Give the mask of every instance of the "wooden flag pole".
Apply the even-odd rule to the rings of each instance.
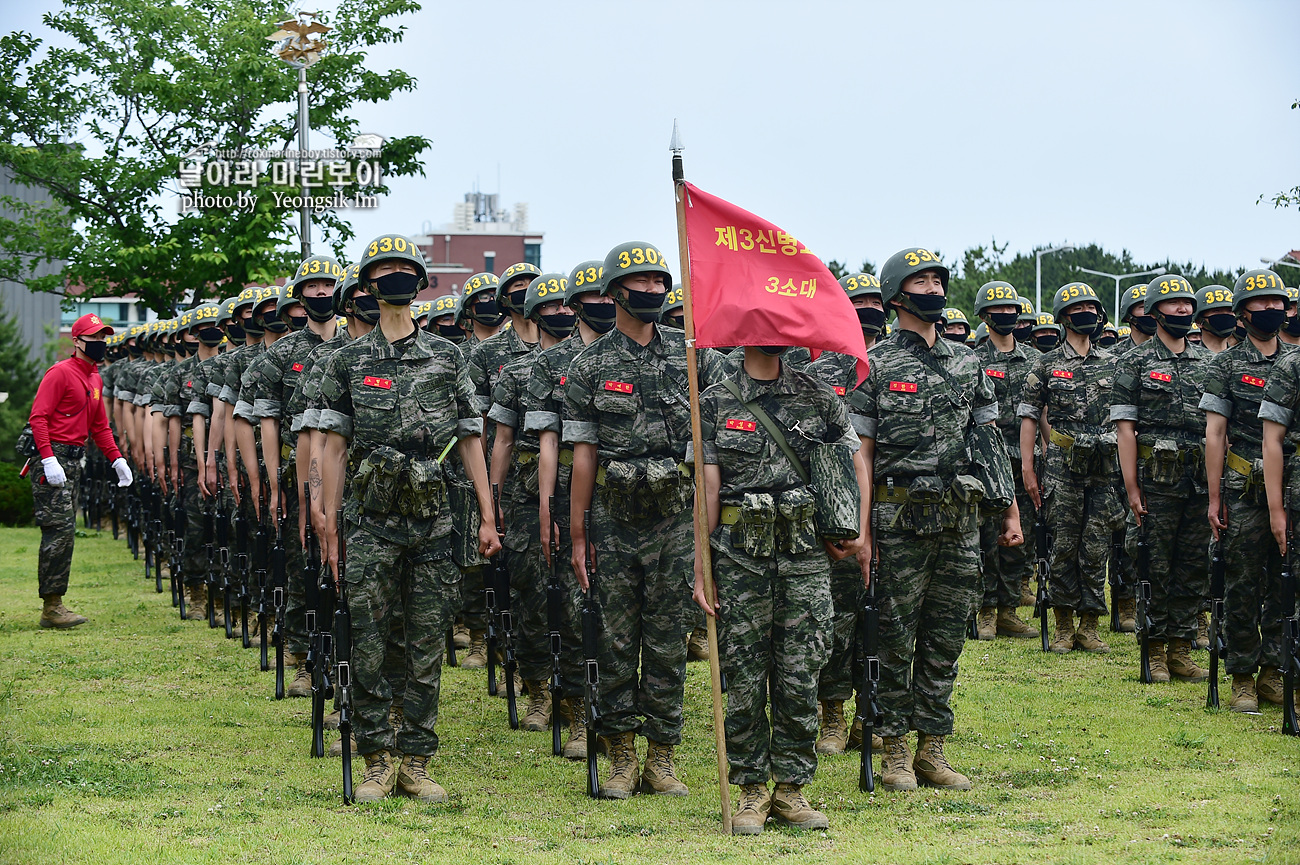
[[[681,275],[694,466],[696,484],[694,534],[695,546],[701,557],[705,597],[711,600],[715,598],[709,541],[709,527],[699,402],[698,361],[695,345],[688,244],[685,218],[686,194],[681,141],[675,120],[671,148]],[[723,702],[716,619],[712,616],[706,616],[715,739],[723,830],[728,836],[732,831],[725,726],[725,708]]]

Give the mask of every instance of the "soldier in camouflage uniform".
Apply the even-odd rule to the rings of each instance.
[[[367,767],[356,791],[357,802],[376,801],[390,795],[399,783],[404,792],[426,802],[446,801],[446,791],[428,776],[428,763],[439,744],[435,730],[445,634],[459,605],[461,573],[450,558],[451,515],[446,504],[442,464],[454,447],[475,487],[482,514],[491,514],[486,468],[476,438],[482,434],[482,419],[472,404],[472,390],[464,361],[455,345],[415,328],[407,305],[428,282],[423,257],[409,238],[385,234],[369,243],[360,262],[360,284],[379,300],[380,322],[366,337],[352,341],[327,358],[320,384],[320,428],[327,432],[323,469],[327,557],[336,576],[340,541],[333,529],[339,500],[346,520],[346,590],[353,631],[354,732]],[[382,673],[391,616],[400,605],[405,619],[407,678],[402,727],[395,733],[388,723],[391,693]],[[489,519],[479,524],[480,551],[489,556],[501,548]],[[352,485],[345,498],[342,491],[350,476]],[[397,768],[395,750],[403,755]]]
[[[1058,346],[1061,338],[1061,327],[1055,323],[1053,316],[1049,313],[1040,312],[1037,316],[1033,326],[1031,343],[1038,352],[1043,353],[1053,350]]]
[[[1152,599],[1149,606],[1153,627],[1149,642],[1153,681],[1168,681],[1171,676],[1187,681],[1204,681],[1208,674],[1191,660],[1190,651],[1197,632],[1196,615],[1208,590],[1208,564],[1209,526],[1205,516],[1208,504],[1203,463],[1204,416],[1198,407],[1205,380],[1208,352],[1186,341],[1195,308],[1195,293],[1182,276],[1164,275],[1147,287],[1143,310],[1157,321],[1157,337],[1127,352],[1120,360],[1112,392],[1111,420],[1117,423],[1119,455],[1128,504],[1139,530],[1147,531]]]
[[[564,273],[544,273],[531,280],[520,308],[523,316],[538,329],[538,350],[508,362],[501,370],[493,390],[493,403],[487,418],[497,426],[489,473],[494,489],[499,487],[502,525],[508,527],[502,541],[511,583],[512,609],[516,611],[518,668],[530,698],[521,726],[528,732],[548,731],[553,709],[550,688],[551,662],[546,584],[539,523],[539,437],[524,426],[527,387],[537,353],[552,347],[570,334],[576,317],[563,305],[568,280]]]
[[[988,487],[972,473],[985,469],[1011,476],[1004,448],[974,455],[966,440],[992,441],[974,427],[997,422],[998,408],[993,389],[971,350],[936,337],[935,324],[941,320],[949,274],[935,254],[915,247],[894,254],[881,271],[882,300],[899,313],[896,334],[872,350],[871,372],[850,398],[850,417],[863,443],[863,455],[874,476],[872,525],[878,564],[873,570],[880,600],[880,702],[885,718],[880,732],[884,740],[882,786],[892,790],[915,790],[918,776],[927,784],[952,789],[969,789],[970,780],[953,769],[944,755],[943,742],[954,726],[950,699],[968,623],[980,600],[979,504]],[[1002,543],[1012,545],[1024,542],[1014,498],[1003,519]],[[919,733],[918,753],[912,761],[906,737],[912,727]]]
[[[846,718],[845,703],[852,696],[854,687],[854,643],[863,591],[862,571],[854,557],[830,561],[830,584],[834,611],[828,657],[820,672],[818,689],[821,723],[816,749],[817,754],[838,755],[850,748],[861,745],[861,726],[855,721],[851,728]],[[859,319],[866,347],[871,350],[882,331],[885,317],[878,279],[874,275],[859,272],[845,275],[839,281],[849,298]],[[826,351],[806,369],[808,373],[830,387],[847,410],[848,395],[857,384],[857,357]],[[879,742],[873,739],[873,746],[879,749]]]
[[[1032,350],[1016,342],[1013,335],[1021,300],[1010,283],[994,281],[983,285],[976,294],[974,312],[988,331],[988,339],[976,351],[984,374],[992,385],[999,408],[998,426],[1010,457],[1023,536],[1028,537],[1035,517],[1033,505],[1026,493],[1021,470],[1020,422],[1016,414],[1018,396],[1036,355]],[[998,515],[990,515],[981,522],[981,553],[983,565],[983,597],[977,622],[978,639],[993,640],[996,635],[1014,638],[1033,638],[1035,631],[1016,615],[1023,585],[1027,583],[1034,566],[1029,545],[1003,546],[998,543],[1002,522]],[[1029,460],[1032,464],[1034,448],[1031,440]]]
[[[1122,524],[1123,510],[1114,490],[1115,444],[1108,422],[1115,358],[1109,351],[1092,346],[1091,337],[1101,319],[1101,303],[1091,286],[1078,282],[1066,284],[1053,295],[1053,315],[1067,333],[1060,347],[1037,358],[1025,378],[1016,412],[1020,420],[1021,471],[1027,492],[1051,527],[1049,604],[1054,608],[1055,631],[1050,644],[1051,652],[1068,653],[1077,648],[1087,652],[1109,653],[1098,632],[1098,618],[1105,613],[1105,573],[1111,546],[1111,533]],[[1045,429],[1048,439],[1041,481],[1035,474],[1032,447]],[[1073,618],[1076,612],[1080,615],[1077,632]]]
[[[966,344],[967,340],[971,333],[971,327],[964,313],[959,309],[952,307],[948,307],[943,310],[943,318],[939,324],[941,336],[951,341]]]
[[[1284,483],[1286,462],[1293,464],[1297,432],[1293,422],[1300,399],[1300,352],[1277,339],[1277,330],[1285,320],[1286,293],[1281,279],[1272,270],[1258,269],[1239,276],[1233,291],[1233,309],[1247,329],[1247,338],[1212,359],[1201,404],[1207,415],[1206,445],[1211,527],[1221,544],[1226,565],[1224,603],[1227,651],[1224,669],[1232,675],[1231,710],[1241,712],[1257,712],[1260,699],[1281,705],[1284,692],[1280,669],[1284,664],[1284,642],[1281,623],[1285,611],[1279,545],[1273,541],[1274,516],[1284,535],[1289,503]]]
[[[1201,344],[1214,355],[1237,343],[1235,335],[1237,320],[1233,312],[1233,292],[1224,285],[1208,285],[1196,291],[1196,324],[1200,327],[1202,338]]]
[[[695,602],[713,616],[720,600],[727,605],[719,621],[719,650],[729,682],[726,733],[731,782],[743,788],[733,825],[735,834],[758,834],[770,815],[797,828],[828,829],[826,816],[812,808],[801,791],[816,771],[818,674],[829,657],[834,628],[828,550],[857,566],[860,586],[862,574],[855,555],[865,543],[868,529],[863,518],[858,538],[824,550],[817,537],[816,498],[807,484],[814,450],[831,446],[853,453],[859,488],[852,493],[866,499],[867,469],[857,454],[860,444],[841,401],[818,380],[782,363],[784,349],[746,347],[743,368],[701,394],[700,416],[716,598],[705,598],[701,556],[696,556]],[[799,431],[785,442],[801,463],[796,467],[750,405],[758,403],[780,428]],[[768,790],[769,779],[776,784],[775,797]]]
[[[1129,325],[1130,331],[1126,340],[1121,341],[1119,354],[1124,354],[1150,340],[1156,333],[1156,320],[1145,311],[1145,303],[1147,284],[1141,282],[1126,289],[1121,302],[1120,319],[1122,323]]]
[[[1017,322],[1013,334],[1016,342],[1027,347],[1032,347],[1032,331],[1037,318],[1032,301],[1025,298],[1020,298],[1020,313],[1017,318]]]
[[[441,336],[459,346],[466,342],[467,334],[460,324],[463,295],[443,295],[432,301],[428,325],[426,329],[431,333]]]
[[[604,261],[602,291],[616,302],[616,329],[594,342],[573,360],[567,375],[563,438],[574,445],[570,522],[573,567],[583,591],[588,589],[585,555],[588,539],[582,526],[583,514],[590,508],[595,537],[590,539],[600,574],[598,589],[603,628],[600,649],[602,736],[608,744],[612,772],[600,789],[604,798],[628,798],[638,789],[637,731],[650,741],[640,785],[641,791],[686,796],[688,788],[677,779],[672,754],[681,737],[687,635],[695,622],[690,603],[693,484],[681,462],[690,438],[690,416],[683,333],[656,324],[671,278],[662,253],[652,245],[632,241],[613,248]],[[718,361],[703,354],[702,382],[711,383]]]
[[[1288,296],[1287,318],[1279,333],[1279,339],[1285,344],[1300,346],[1300,289],[1289,285],[1286,289]]]

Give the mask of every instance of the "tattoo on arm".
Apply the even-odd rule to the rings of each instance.
[[[313,456],[310,463],[309,472],[309,484],[314,493],[320,493],[323,487],[323,483],[319,468],[319,461]]]

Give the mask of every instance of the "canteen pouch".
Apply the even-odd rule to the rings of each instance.
[[[1258,506],[1267,505],[1266,489],[1264,483],[1264,470],[1262,458],[1252,461],[1250,474],[1247,479],[1241,499]]]
[[[806,486],[780,492],[776,510],[780,517],[776,525],[776,541],[778,548],[787,553],[799,554],[817,547],[816,499],[812,492]]]
[[[832,540],[855,538],[859,535],[861,523],[861,494],[850,448],[838,443],[824,443],[813,448],[810,459],[810,471],[811,491],[814,498],[816,531],[819,536]]]
[[[980,508],[984,513],[1000,513],[1010,507],[1015,500],[1015,483],[1005,441],[1000,431],[993,424],[976,424],[968,434],[968,446],[971,458],[972,473],[982,486]]]
[[[667,458],[647,460],[645,468],[645,478],[649,501],[653,504],[659,516],[668,516],[679,513],[691,502],[693,495],[693,485],[681,471],[677,460]]]
[[[941,507],[946,491],[942,480],[936,476],[919,476],[912,481],[907,491],[907,510],[915,533],[923,536],[941,533],[945,527]]]
[[[636,463],[616,460],[610,460],[603,463],[605,496],[610,509],[611,516],[618,520],[626,522],[641,519],[645,514],[645,505],[638,493],[644,488],[644,476],[641,468]]]
[[[401,477],[406,461],[405,455],[388,446],[380,446],[371,452],[362,462],[353,481],[354,493],[363,511],[374,516],[384,516],[394,511],[401,485]]]
[[[773,495],[767,493],[746,493],[743,497],[737,522],[732,526],[732,544],[749,555],[758,558],[771,557],[775,550],[775,528],[777,508]]]
[[[1074,444],[1069,450],[1066,460],[1066,466],[1073,473],[1077,475],[1087,475],[1092,474],[1097,462],[1099,441],[1096,435],[1082,433],[1074,435]]]
[[[1145,472],[1148,478],[1157,483],[1168,485],[1175,485],[1181,480],[1183,473],[1183,467],[1179,449],[1177,443],[1171,439],[1160,439],[1153,444],[1151,456],[1146,460]]]
[[[442,466],[434,459],[409,461],[405,479],[397,497],[397,508],[400,513],[416,519],[431,519],[441,511],[445,492]]]

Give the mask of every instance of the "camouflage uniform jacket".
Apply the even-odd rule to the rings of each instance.
[[[135,393],[140,369],[141,358],[129,358],[123,362],[123,368],[118,372],[115,382],[115,388],[112,395],[117,399],[134,404]]]
[[[513,446],[515,460],[522,453],[537,454],[541,448],[537,431],[527,429],[522,423],[526,412],[524,404],[528,396],[528,385],[531,373],[540,357],[546,353],[538,351],[525,354],[508,361],[500,371],[493,389],[491,407],[488,413],[488,419],[512,428],[516,433]]]
[[[1089,446],[1089,453],[1097,453],[1097,459],[1088,459],[1086,468],[1079,467],[1075,474],[1093,477],[1100,483],[1108,484],[1113,481],[1115,466],[1114,430],[1109,423],[1110,402],[1115,372],[1115,359],[1111,351],[1093,346],[1086,356],[1081,355],[1066,340],[1057,348],[1034,359],[1021,388],[1020,399],[1015,411],[1019,419],[1028,418],[1037,422],[1046,408],[1048,423],[1053,433],[1078,439],[1085,436],[1093,437],[1094,445]],[[1055,444],[1056,449],[1066,450],[1065,445]],[[1058,469],[1065,470],[1063,462]]]
[[[158,386],[162,394],[163,415],[167,418],[179,418],[182,429],[180,444],[180,461],[187,466],[194,466],[197,461],[194,445],[192,422],[192,417],[185,411],[189,401],[183,395],[188,385],[192,385],[192,378],[198,363],[197,355],[190,355],[176,363],[170,365],[168,372],[160,378]]]
[[[1157,336],[1128,352],[1119,361],[1112,392],[1110,421],[1129,420],[1136,422],[1139,444],[1149,446],[1157,439],[1173,439],[1181,448],[1199,445],[1204,439],[1205,421],[1199,404],[1205,381],[1210,353],[1199,345],[1187,342],[1182,353],[1174,354]]]
[[[156,404],[161,404],[161,390],[158,386],[159,378],[167,367],[175,361],[166,360],[161,362],[150,361],[142,370],[136,382],[134,405],[147,408]]]
[[[235,416],[241,416],[250,422],[254,420],[251,416],[252,404],[243,404],[240,399],[244,372],[248,367],[266,348],[261,341],[239,347],[230,355],[225,367],[226,377],[219,398],[235,407]]]
[[[473,393],[466,365],[458,348],[449,341],[417,329],[412,336],[391,345],[378,326],[366,336],[347,343],[324,360],[320,388],[320,429],[344,436],[349,442],[349,465],[358,466],[381,444],[414,459],[436,459],[453,440],[482,434],[483,422],[473,405]],[[360,503],[350,495],[344,503],[347,520],[390,542],[409,545],[425,539],[444,537],[451,532],[450,512],[445,506],[429,521],[393,512],[379,517],[360,510]],[[444,551],[432,549],[427,552],[436,559]]]
[[[337,350],[352,341],[352,337],[345,327],[340,326],[336,331],[335,336],[314,346],[303,364],[306,371],[299,380],[298,384],[289,400],[286,414],[291,420],[290,425],[294,433],[298,433],[305,429],[318,429],[319,415],[319,386],[325,360]]]
[[[1018,398],[1030,369],[1039,356],[1014,341],[1011,352],[1003,352],[990,340],[975,350],[985,375],[990,380],[999,406],[997,424],[1012,458],[1017,460],[1020,454],[1019,433]]]
[[[259,356],[246,371],[241,389],[241,401],[253,403],[253,415],[260,419],[271,418],[279,421],[281,443],[292,447],[296,446],[297,432],[293,430],[289,404],[308,366],[309,359],[314,349],[326,341],[308,327],[279,340]]]
[[[847,408],[849,394],[857,384],[857,358],[835,352],[825,351],[804,370],[830,387],[836,395],[840,396],[843,403]]]
[[[513,329],[507,329],[468,349],[469,369],[475,395],[475,405],[480,414],[486,414],[491,407],[495,384],[505,365],[519,356],[531,354],[536,350],[536,343],[525,343]]]
[[[538,353],[533,360],[527,383],[523,405],[525,430],[539,434],[544,430],[561,435],[565,392],[567,383],[567,376],[573,359],[586,347],[575,330],[574,334],[551,347]]]
[[[1264,401],[1268,399],[1271,384],[1289,355],[1297,353],[1295,347],[1277,340],[1277,350],[1271,357],[1263,355],[1249,339],[1211,357],[1205,376],[1205,391],[1199,403],[1200,409],[1227,417],[1227,436],[1232,452],[1250,461],[1262,458],[1262,418],[1275,419],[1263,410]]]
[[[878,484],[896,480],[905,491],[911,478],[937,475],[947,487],[958,474],[969,473],[971,457],[964,437],[970,425],[996,422],[1000,410],[989,378],[983,374],[978,356],[963,346],[937,337],[931,349],[917,333],[900,329],[889,339],[873,347],[870,373],[850,396],[850,419],[860,437],[875,439],[874,478]]]

